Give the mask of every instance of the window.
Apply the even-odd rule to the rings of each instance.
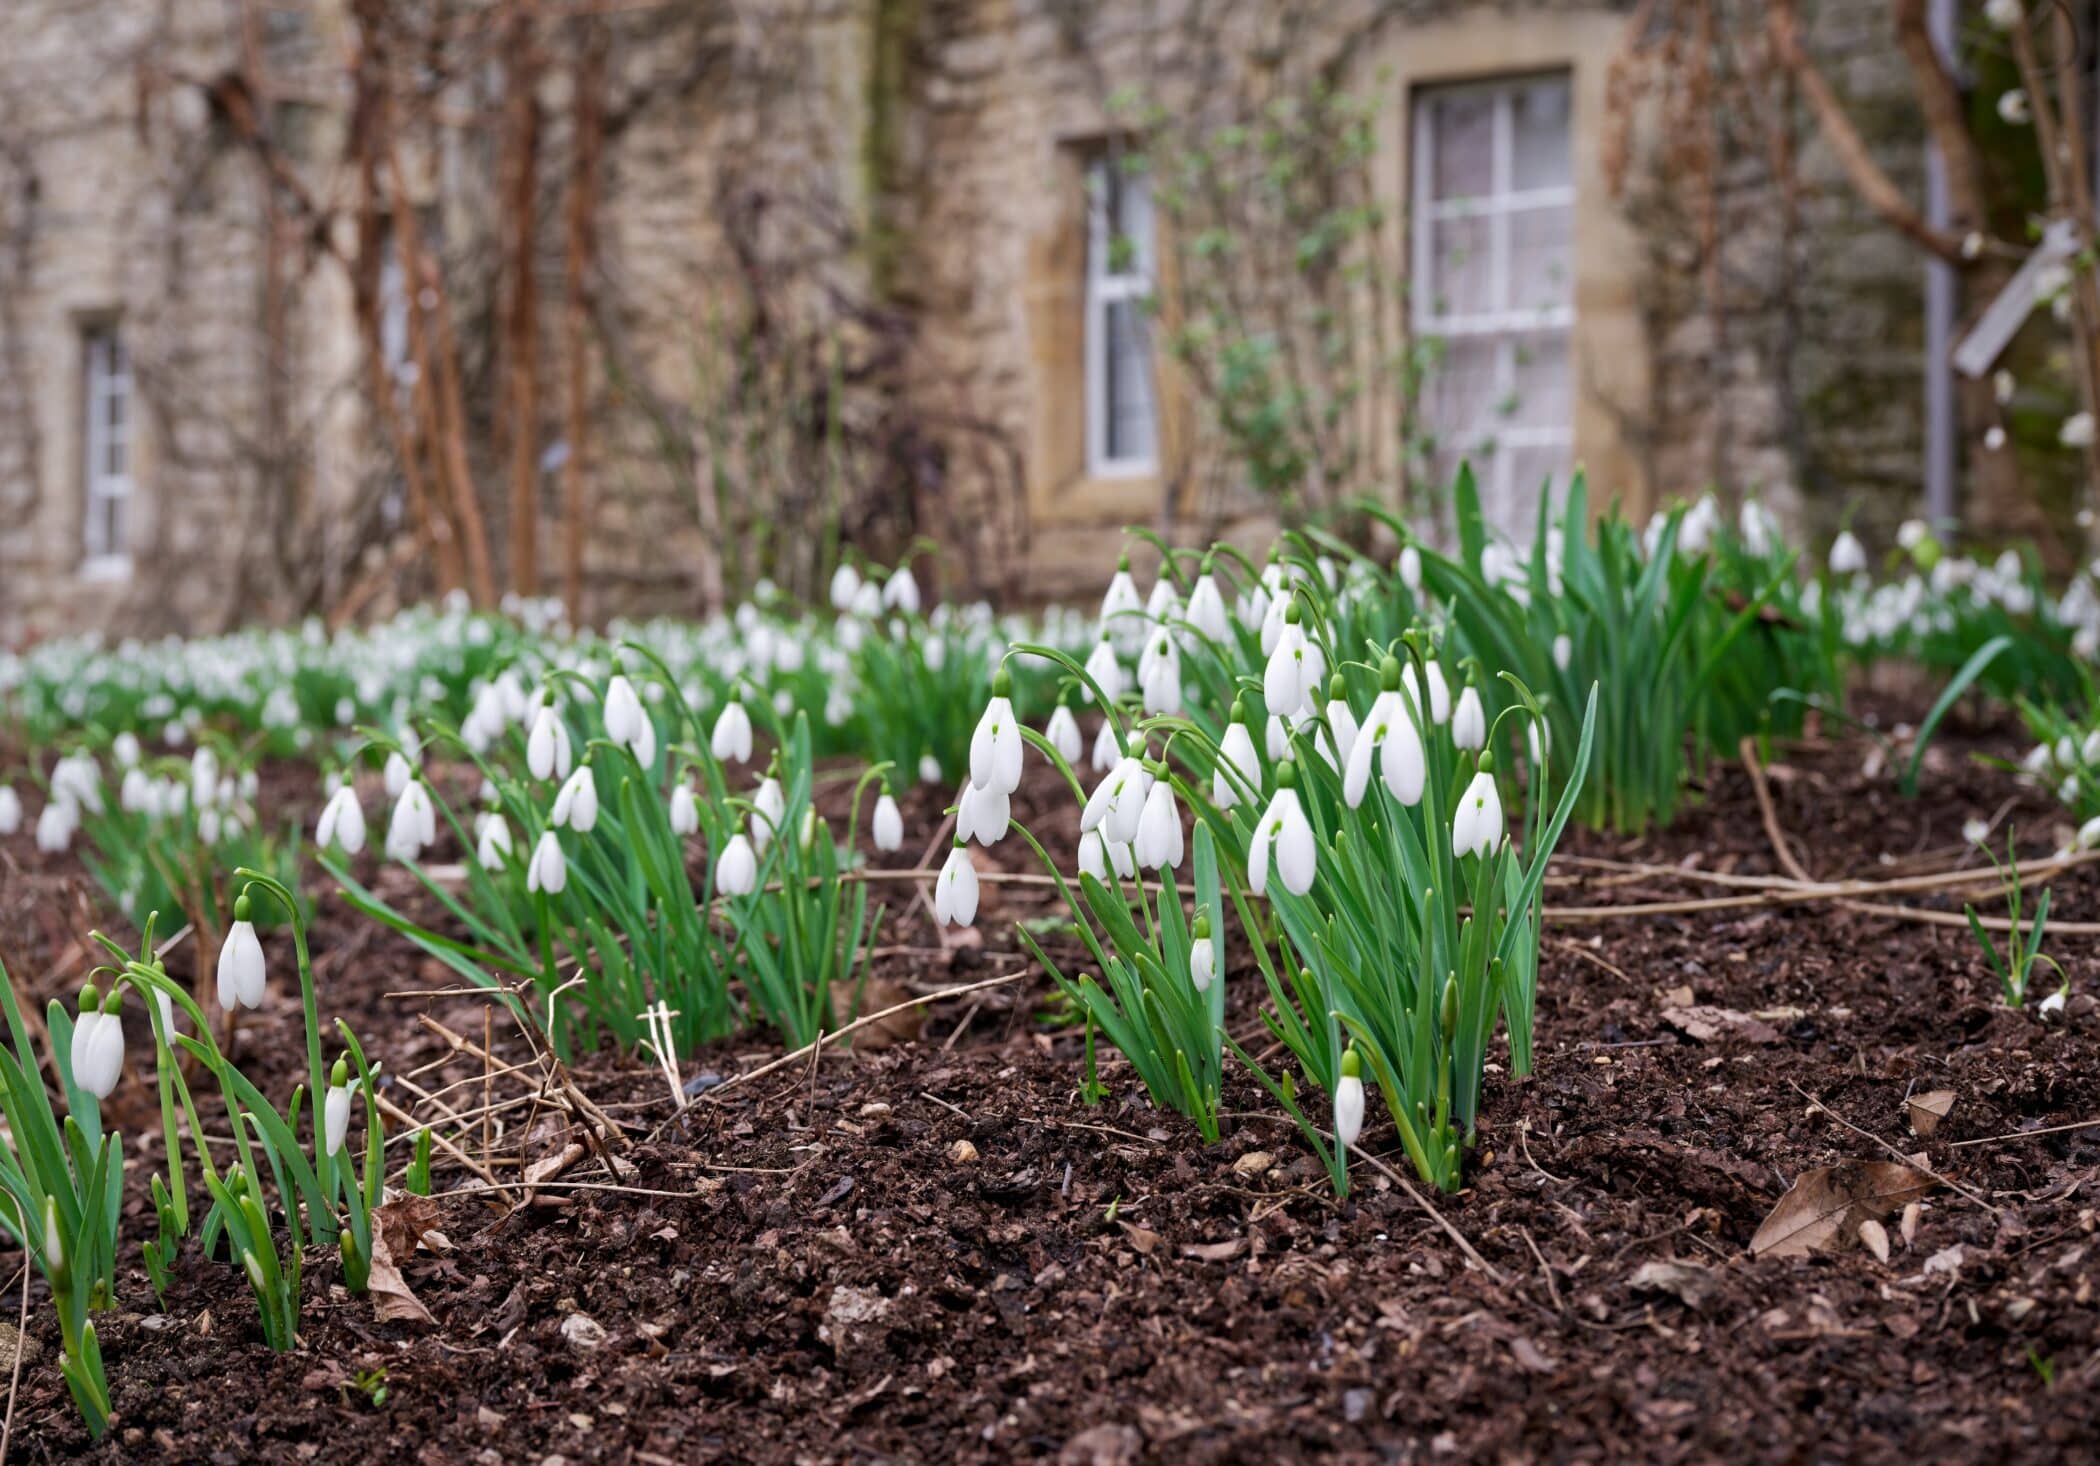
[[[1413,104],[1413,326],[1419,339],[1436,344],[1419,410],[1436,484],[1449,485],[1462,459],[1471,460],[1489,521],[1508,531],[1528,536],[1542,487],[1571,468],[1573,441],[1569,337],[1573,320],[1570,86],[1565,74],[1419,91]]]
[[[83,334],[83,396],[85,425],[83,468],[83,574],[121,576],[130,571],[130,513],[133,490],[131,444],[131,374],[122,342],[114,324],[90,326]]]
[[[1150,473],[1156,466],[1156,416],[1146,302],[1152,291],[1153,248],[1148,180],[1104,158],[1089,169],[1089,224],[1085,302],[1085,373],[1088,472],[1097,477]]]

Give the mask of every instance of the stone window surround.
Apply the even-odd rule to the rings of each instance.
[[[1609,72],[1624,48],[1627,16],[1607,9],[1508,12],[1497,7],[1416,22],[1392,19],[1356,49],[1345,85],[1380,98],[1374,184],[1392,229],[1388,257],[1404,272],[1409,259],[1413,97],[1417,88],[1554,70],[1570,76],[1575,319],[1569,340],[1575,465],[1587,471],[1593,510],[1617,498],[1630,516],[1644,517],[1654,504],[1645,449],[1636,436],[1651,404],[1649,346],[1637,289],[1643,253],[1610,194],[1603,162]],[[1190,387],[1167,353],[1155,355],[1159,471],[1150,475],[1095,478],[1087,469],[1083,330],[1087,227],[1085,168],[1114,135],[1080,116],[1051,131],[1050,221],[1028,232],[1021,304],[1028,354],[1027,504],[1035,530],[1097,530],[1129,523],[1157,523],[1183,490],[1196,407]],[[1377,431],[1376,455],[1401,477],[1398,414],[1387,412]],[[1171,302],[1174,254],[1165,241],[1168,225],[1155,210],[1163,300]],[[1388,340],[1404,340],[1407,329],[1405,292],[1395,291],[1389,303]]]
[[[70,532],[62,542],[77,546],[73,573],[84,583],[110,583],[130,580],[142,526],[142,473],[144,422],[133,357],[123,336],[124,312],[118,305],[76,306],[66,312],[72,359],[63,381],[66,456],[63,467]],[[94,417],[92,343],[104,335],[115,340],[123,355],[125,456],[123,530],[128,544],[121,548],[95,548],[89,541],[88,525],[98,467],[92,460],[102,440]]]

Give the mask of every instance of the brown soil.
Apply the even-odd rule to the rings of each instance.
[[[1118,1061],[1104,1107],[1079,1102],[1076,1033],[1044,1027],[1042,977],[933,1005],[916,1037],[792,1066],[673,1113],[662,1076],[601,1054],[576,1077],[629,1131],[627,1188],[587,1160],[516,1209],[473,1189],[436,1200],[434,1233],[403,1269],[435,1325],[384,1323],[312,1256],[299,1350],[272,1355],[238,1274],[187,1251],[163,1314],[138,1268],[120,1264],[122,1307],[99,1324],[119,1418],[108,1441],[90,1444],[53,1368],[55,1329],[37,1282],[13,1424],[15,1447],[33,1459],[641,1461],[1364,1459],[2087,1459],[2100,1432],[2098,1129],[2021,1134],[2094,1119],[2100,1069],[2090,997],[2052,1024],[2006,1010],[1967,932],[1820,905],[1551,925],[1543,954],[1536,1076],[1519,1085],[1492,1071],[1467,1190],[1426,1204],[1359,1162],[1351,1200],[1337,1204],[1298,1138],[1254,1084],[1232,1078],[1225,1140],[1206,1148],[1184,1120],[1152,1110]],[[1919,802],[1862,775],[1863,742],[1784,751],[1773,779],[1780,820],[1817,876],[1885,874],[1953,860],[1969,816],[2010,819],[2035,851],[2057,815],[1966,752],[2015,750],[2002,728],[1941,743]],[[418,1012],[480,1039],[484,1006],[465,997],[385,998],[449,977],[325,899],[318,933],[325,1010],[345,1012],[396,1075],[412,1074],[445,1052]],[[1855,1241],[1811,1259],[1752,1258],[1748,1240],[1797,1175],[1845,1159],[1888,1159],[1883,1141],[1946,1177],[1883,1264]],[[22,838],[0,845],[0,956],[38,998],[79,981],[70,945],[95,904],[67,862],[35,861]],[[1045,909],[1037,888],[988,885],[979,933],[943,942],[922,906],[893,899],[880,977],[914,992],[1023,969],[1010,922]],[[1571,837],[1569,853],[1752,875],[1776,867],[1746,776],[1724,767],[1677,830],[1643,841]],[[1560,907],[1728,894],[1680,877],[1621,876],[1568,861],[1548,898]],[[287,954],[272,950],[278,989],[242,1045],[272,1093],[301,1066]],[[1689,987],[1694,1003],[1752,1017],[1701,1041],[1661,1016]],[[547,1115],[513,1127],[494,1154],[551,1155],[572,1137]],[[2057,918],[2100,921],[2100,874],[2088,867],[2060,880]],[[779,1054],[752,1034],[684,1068],[729,1075]],[[1957,1098],[1930,1140],[1912,1135],[1905,1096],[1942,1088]],[[1070,848],[1060,792],[1033,773],[1020,802]],[[1231,975],[1233,1032],[1258,1036],[1258,976]],[[2094,940],[2066,934],[2050,948],[2089,994]],[[149,1096],[129,1081],[111,1105],[128,1136],[150,1128]],[[935,829],[938,796],[915,793],[907,823],[921,841]],[[1388,1125],[1374,1122],[1365,1143],[1406,1173]],[[482,1071],[457,1059],[415,1081],[430,1087]],[[1428,1206],[1493,1268],[1471,1264]],[[134,1170],[138,1206],[157,1141]],[[481,1184],[441,1166],[440,1189]],[[498,1057],[525,1057],[499,1024]],[[1027,869],[1018,840],[996,862]]]

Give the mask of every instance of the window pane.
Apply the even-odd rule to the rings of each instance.
[[[1432,197],[1438,200],[1484,197],[1493,191],[1494,114],[1495,94],[1483,88],[1437,94],[1433,101]]]
[[[1520,311],[1535,311],[1572,304],[1571,243],[1572,211],[1564,207],[1520,210],[1509,216],[1510,252],[1509,308]]]
[[[1141,173],[1122,173],[1119,168],[1112,221],[1116,236],[1127,243],[1127,248],[1118,251],[1118,262],[1127,273],[1149,274],[1152,227],[1148,179]]]
[[[1107,380],[1104,395],[1107,413],[1103,445],[1107,458],[1117,461],[1150,459],[1154,453],[1154,431],[1144,322],[1136,302],[1116,300],[1105,307],[1106,338],[1103,356]]]
[[[1462,217],[1431,222],[1428,312],[1435,316],[1462,316],[1486,313],[1495,309],[1490,248],[1491,221],[1486,217]]]
[[[1425,426],[1435,436],[1440,450],[1462,446],[1466,434],[1489,419],[1497,396],[1497,345],[1492,339],[1468,337],[1448,341],[1441,359],[1430,372]]]
[[[1571,182],[1569,139],[1569,85],[1566,77],[1531,82],[1515,89],[1513,100],[1513,187],[1518,191],[1565,186]]]
[[[1572,423],[1567,337],[1557,333],[1519,337],[1513,344],[1513,388],[1508,419],[1525,426],[1568,431]]]
[[[1535,522],[1542,489],[1549,485],[1556,498],[1565,491],[1569,472],[1569,455],[1565,448],[1558,446],[1530,446],[1511,450],[1505,502],[1496,517],[1500,527],[1517,536]]]

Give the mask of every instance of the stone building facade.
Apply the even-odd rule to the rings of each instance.
[[[1787,114],[1797,179],[1784,207],[1748,147],[1717,146],[1696,191],[1655,163],[1657,122],[1625,99],[1632,5],[1380,0],[700,0],[614,12],[594,300],[586,614],[691,609],[769,567],[767,543],[865,537],[879,555],[922,533],[962,548],[941,570],[955,588],[1051,597],[1101,577],[1125,524],[1256,535],[1270,507],[1219,463],[1210,399],[1159,346],[1128,279],[1191,266],[1164,208],[1139,199],[1103,231],[1100,159],[1126,145],[1133,96],[1167,117],[1196,116],[1234,86],[1315,74],[1365,100],[1374,144],[1364,168],[1382,220],[1367,236],[1406,289],[1384,303],[1396,341],[1427,329],[1450,336],[1403,432],[1397,408],[1366,404],[1371,483],[1442,474],[1484,422],[1505,434],[1507,518],[1527,523],[1530,483],[1576,465],[1635,510],[1712,486],[1756,490],[1819,533],[1850,512],[1882,529],[1919,508],[1928,428],[1922,257],[1867,212],[1799,112]],[[343,57],[358,40],[342,0],[16,0],[0,14],[0,639],[85,627],[188,631],[419,592],[419,572],[385,556],[401,529],[399,491],[372,414],[348,279],[269,199],[279,185],[227,124],[228,76],[262,57],[299,191],[323,211],[350,186]],[[487,145],[462,128],[421,169],[427,207],[460,285],[474,469],[500,547],[504,498],[485,400],[496,392],[487,277],[470,273],[489,198]],[[1821,0],[1810,41],[1895,182],[1923,197],[1927,152],[1882,0]],[[719,386],[759,349],[753,319],[772,329],[784,415],[812,380],[830,391],[805,461],[740,420],[769,399]],[[559,200],[572,78],[557,65],[542,83],[548,197]],[[545,521],[556,534],[564,425],[548,407]],[[862,500],[817,483],[834,442],[849,442]],[[550,220],[539,277],[559,310],[560,228]],[[1151,229],[1128,258],[1103,244]]]

